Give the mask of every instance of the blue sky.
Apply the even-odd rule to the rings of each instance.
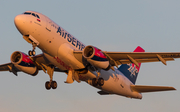
[[[0,64],[2,64],[10,62],[10,56],[15,51],[21,51],[26,53],[31,49],[31,45],[24,41],[14,24],[14,17],[17,15],[29,10],[40,12],[53,20],[86,45],[93,45],[106,51],[133,51],[137,46],[141,46],[148,52],[180,52],[180,6],[179,8],[180,1],[176,0],[153,0],[149,1],[141,0],[130,0],[126,1],[120,0],[93,0],[89,1],[85,0],[68,0],[64,1],[60,0],[47,1],[41,0],[29,0],[31,1],[17,0],[14,1],[6,0],[0,2],[0,32],[1,36],[0,47]],[[20,72],[18,77],[8,72],[0,72],[0,111],[5,112],[56,112],[62,111],[71,112],[73,111],[78,112],[97,112],[101,111],[106,112],[120,112],[118,111],[135,112],[153,112],[167,112],[171,111],[176,112],[180,111],[179,103],[180,105],[180,77],[179,73],[180,63],[180,59],[174,60],[176,61],[168,62],[166,67],[161,63],[146,63],[142,65],[137,81],[137,84],[142,85],[148,85],[171,86],[175,87],[177,91],[166,92],[148,93],[143,94],[143,99],[141,100],[127,98],[115,95],[105,96],[101,96],[95,92],[99,91],[83,82],[70,84],[65,84],[66,74],[62,73],[55,73],[54,78],[58,83],[58,88],[55,90],[47,91],[44,86],[45,82],[49,80],[48,75],[40,71],[37,76],[33,77]],[[41,51],[37,49],[37,53],[41,53]]]

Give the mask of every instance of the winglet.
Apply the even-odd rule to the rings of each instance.
[[[135,85],[131,85],[131,89],[134,91],[141,93],[147,92],[151,92],[164,91],[177,90],[173,87],[163,86],[149,86]]]

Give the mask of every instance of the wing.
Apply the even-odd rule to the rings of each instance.
[[[12,63],[8,63],[6,64],[0,65],[0,71],[9,71],[10,70],[10,66],[11,68],[13,64]]]
[[[52,64],[45,58],[44,54],[41,54],[33,57],[29,57],[34,63],[36,66],[37,66],[38,70],[43,70],[46,74],[46,72],[50,72],[52,70],[52,66],[51,68]],[[13,63],[6,63],[8,64],[4,64],[0,65],[0,71],[7,71],[11,72],[15,75],[17,76],[17,72],[18,72],[22,71],[16,67]],[[63,71],[56,67],[55,68],[54,66],[53,71],[60,72],[65,72],[67,71]]]
[[[180,58],[180,52],[110,52],[104,51],[103,53],[108,57],[112,66],[117,66],[122,64],[126,64],[133,63],[137,66],[138,66],[138,63],[155,62],[161,61],[162,63],[166,65],[166,61],[173,61],[175,57],[176,58]],[[82,51],[74,51],[74,53],[75,57],[79,60],[82,60]]]
[[[17,72],[19,71],[12,63],[8,63],[6,64],[0,65],[0,71],[9,71],[13,73],[13,74],[17,76]]]
[[[166,65],[166,61],[171,61],[175,59],[173,58],[180,58],[180,52],[105,52],[111,59],[112,60],[119,65],[122,64],[135,63],[133,64],[139,63],[152,62],[156,62],[160,61],[164,64]]]

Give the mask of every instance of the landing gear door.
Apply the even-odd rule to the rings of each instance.
[[[51,27],[52,21],[48,18],[46,18],[46,28],[50,33],[51,31]]]
[[[29,35],[29,39],[33,42],[31,43],[35,43],[38,47],[39,43],[33,36]]]

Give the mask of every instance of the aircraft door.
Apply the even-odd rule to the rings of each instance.
[[[46,18],[46,22],[47,20],[46,25],[46,29],[50,32],[51,32],[51,28],[52,22],[49,18]]]

